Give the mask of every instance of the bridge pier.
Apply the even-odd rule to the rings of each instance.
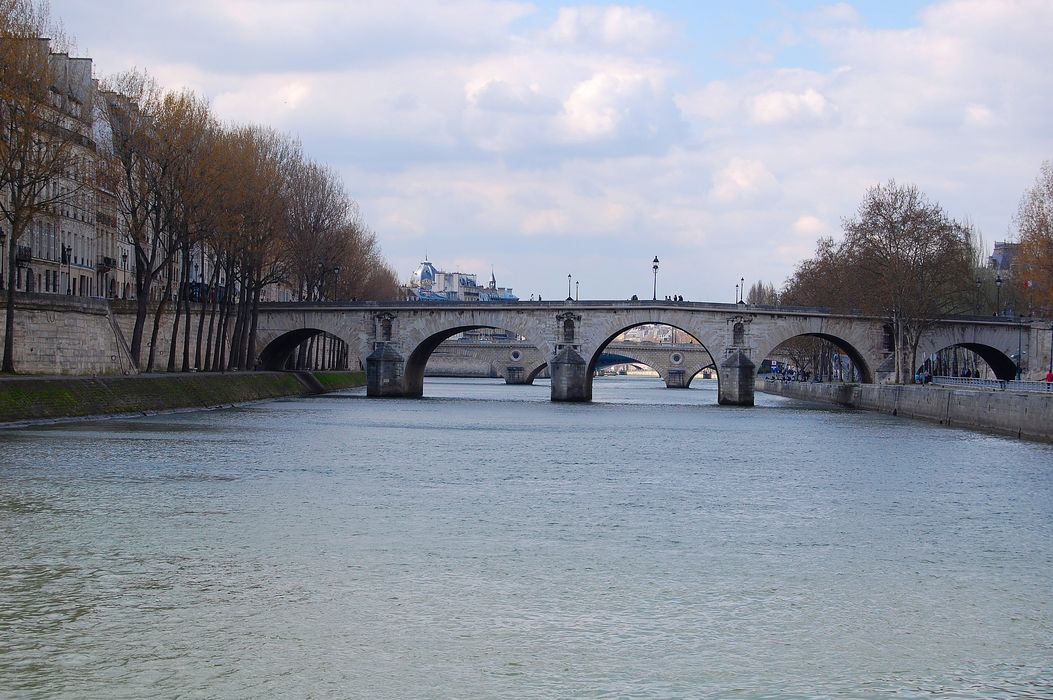
[[[667,388],[688,388],[690,379],[686,374],[685,370],[678,368],[672,368],[668,370],[665,382]]]
[[[587,402],[591,400],[591,387],[588,381],[587,363],[583,357],[571,347],[566,346],[552,358],[549,363],[551,379],[551,400],[562,402]]]
[[[754,406],[755,366],[748,356],[740,350],[734,350],[720,365],[720,377],[718,399],[719,405]]]
[[[379,343],[374,350],[366,359],[367,397],[404,397],[414,395],[419,396],[423,394],[412,394],[407,391],[405,384],[405,360],[390,343]]]
[[[529,379],[528,375],[524,367],[516,365],[505,367],[504,374],[506,385],[523,385],[532,383]]]

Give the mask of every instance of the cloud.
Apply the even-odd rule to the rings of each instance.
[[[679,110],[671,96],[653,83],[647,76],[635,74],[598,73],[579,83],[563,103],[562,133],[569,142],[589,142],[620,139],[630,142],[642,142],[664,140],[667,135],[674,135],[683,128]]]
[[[771,194],[778,186],[777,180],[761,161],[742,158],[734,158],[714,176],[710,196],[718,203],[747,202],[765,194]]]
[[[771,91],[760,94],[751,99],[749,106],[750,117],[755,123],[769,125],[824,121],[832,111],[832,107],[824,96],[813,88],[809,88],[800,93],[781,91]]]
[[[817,238],[823,234],[825,230],[825,225],[818,217],[810,215],[802,215],[795,220],[792,226],[793,231],[798,234],[815,237]]]
[[[1040,0],[954,0],[930,3],[919,12],[884,6],[881,28],[867,23],[871,8],[840,3],[793,10],[728,10],[717,30],[689,4],[619,6],[566,4],[554,12],[528,3],[470,0],[255,1],[199,0],[168,4],[119,1],[91,4],[52,0],[52,8],[97,60],[100,74],[141,65],[170,86],[189,86],[209,97],[219,118],[262,123],[299,136],[313,156],[338,168],[402,278],[427,250],[435,258],[493,263],[500,283],[558,298],[571,270],[591,295],[619,298],[650,290],[650,259],[660,255],[663,279],[677,280],[677,292],[691,298],[729,298],[739,276],[780,282],[822,234],[837,234],[837,221],[853,212],[867,187],[890,178],[917,184],[953,216],[971,218],[990,240],[1003,234],[1024,188],[1031,184],[1042,160],[1053,157],[1053,135],[1047,126],[1053,103],[1048,37],[1053,33],[1053,4]]]
[[[997,119],[993,111],[984,104],[971,103],[965,106],[963,122],[965,126],[977,128],[988,128],[993,126],[997,123]]]
[[[616,6],[610,7],[561,7],[553,24],[542,34],[551,44],[574,47],[591,46],[622,51],[643,52],[660,47],[674,36],[674,30],[669,22],[642,8]]]

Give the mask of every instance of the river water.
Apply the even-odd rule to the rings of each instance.
[[[942,698],[1053,697],[1053,447],[867,413],[843,411],[762,395],[755,409],[717,407],[713,382],[688,390],[667,390],[657,379],[597,378],[592,405],[551,404],[547,385],[511,386],[488,380],[428,379],[423,400],[371,400],[361,392],[260,403],[233,409],[7,430],[0,434],[0,692],[4,697],[693,698],[869,697]]]

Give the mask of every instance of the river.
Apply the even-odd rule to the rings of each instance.
[[[509,386],[490,380],[428,379],[423,400],[367,399],[362,392],[267,402],[231,409],[34,427],[0,432],[0,695],[13,697],[682,698],[884,697],[907,698],[1053,698],[1053,447],[869,413],[847,411],[760,395],[755,409],[717,407],[713,382],[667,391],[658,379],[597,378],[593,404],[551,404],[547,385]]]

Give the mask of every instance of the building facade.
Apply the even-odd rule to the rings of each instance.
[[[68,295],[85,297],[134,298],[134,260],[121,234],[115,195],[100,188],[97,176],[98,155],[95,101],[98,90],[92,75],[92,60],[50,51],[50,40],[39,39],[41,50],[47,52],[53,83],[49,93],[58,126],[67,132],[70,155],[67,169],[47,183],[43,197],[54,202],[48,211],[36,217],[17,243],[13,241],[9,230],[0,230],[0,252],[6,265],[10,245],[17,245],[15,270],[5,270],[0,266],[0,290],[14,284],[16,290],[27,293]],[[7,222],[2,222],[0,229],[8,229]]]
[[[404,298],[411,301],[432,301],[507,302],[518,301],[511,288],[499,287],[492,270],[489,282],[486,286],[479,285],[476,273],[450,272],[438,270],[430,261],[424,260],[411,275],[408,283],[403,288]]]

